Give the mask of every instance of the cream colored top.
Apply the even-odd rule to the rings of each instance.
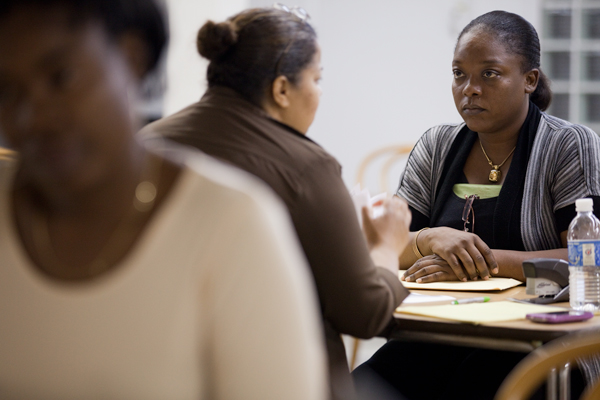
[[[150,223],[142,238],[121,265],[90,283],[66,284],[46,277],[33,268],[15,232],[7,196],[13,169],[8,161],[0,161],[0,398],[55,399],[324,399],[326,391],[322,336],[313,289],[306,266],[281,205],[260,185],[207,158],[199,158],[190,162],[169,197]]]

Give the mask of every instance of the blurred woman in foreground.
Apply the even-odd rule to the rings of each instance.
[[[358,223],[354,206],[341,176],[341,167],[335,159],[306,135],[316,113],[320,100],[321,54],[315,33],[304,10],[278,5],[279,9],[265,8],[246,10],[220,23],[209,21],[199,30],[197,43],[200,54],[210,60],[207,72],[209,88],[200,101],[175,114],[145,127],[143,136],[167,138],[192,146],[244,169],[265,181],[285,202],[315,279],[321,307],[328,353],[332,398],[348,400],[355,396],[340,333],[366,338],[384,334],[393,320],[393,311],[409,293],[398,280],[398,258],[407,243],[410,215],[405,202],[395,198],[386,200],[383,206],[386,212],[380,218],[372,219],[365,214],[363,220],[368,231],[369,244],[365,240]]]
[[[0,398],[6,398],[283,399],[322,399],[324,394],[324,363],[312,287],[282,207],[261,185],[205,157],[190,159],[180,164],[148,151],[134,136],[139,127],[134,102],[140,80],[155,66],[167,38],[160,10],[150,0],[13,0],[0,3],[0,129],[7,145],[18,152],[18,160],[0,160]]]

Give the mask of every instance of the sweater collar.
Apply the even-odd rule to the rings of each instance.
[[[262,108],[249,101],[236,91],[235,90],[225,86],[213,86],[208,89],[202,97],[201,102],[210,103],[222,103],[227,104],[228,107],[235,107],[244,110],[246,115],[268,120],[275,126],[282,128],[286,132],[303,140],[309,141],[320,147],[318,144],[308,137],[290,126],[274,119]]]

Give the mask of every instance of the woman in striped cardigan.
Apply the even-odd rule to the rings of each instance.
[[[457,109],[464,121],[460,124],[435,126],[425,133],[416,145],[401,176],[397,195],[407,200],[412,212],[411,226],[413,245],[401,255],[400,265],[408,269],[403,279],[407,281],[426,282],[449,280],[488,279],[493,275],[524,279],[521,266],[523,260],[539,257],[567,259],[566,238],[569,223],[575,215],[575,200],[582,197],[593,197],[597,214],[600,209],[600,138],[587,127],[567,122],[544,113],[551,100],[549,82],[540,69],[540,46],[537,34],[532,25],[520,16],[502,11],[494,11],[476,18],[461,32],[454,52],[452,90]],[[364,377],[380,377],[398,391],[403,399],[491,399],[506,375],[525,355],[521,353],[476,349],[468,347],[390,341],[352,374],[360,385]],[[587,382],[598,376],[598,361],[589,359],[578,364]],[[573,375],[572,387],[576,393],[583,387],[582,374]]]
[[[425,133],[414,148],[400,182],[397,195],[407,200],[413,215],[411,227],[413,244],[401,257],[401,266],[408,270],[404,277],[405,281],[427,282],[445,280],[489,279],[492,275],[524,279],[521,267],[523,260],[539,257],[567,259],[566,238],[569,223],[575,216],[575,199],[592,196],[596,204],[596,212],[600,211],[600,139],[591,129],[556,118],[543,112],[549,105],[551,98],[550,84],[540,68],[540,46],[536,31],[531,24],[518,15],[494,10],[475,19],[460,34],[454,53],[452,90],[456,106],[465,123],[435,126]]]

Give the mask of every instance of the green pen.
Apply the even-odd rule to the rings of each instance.
[[[461,299],[452,301],[451,304],[457,305],[460,304],[479,303],[489,302],[490,298],[486,296],[487,297],[480,297]]]

